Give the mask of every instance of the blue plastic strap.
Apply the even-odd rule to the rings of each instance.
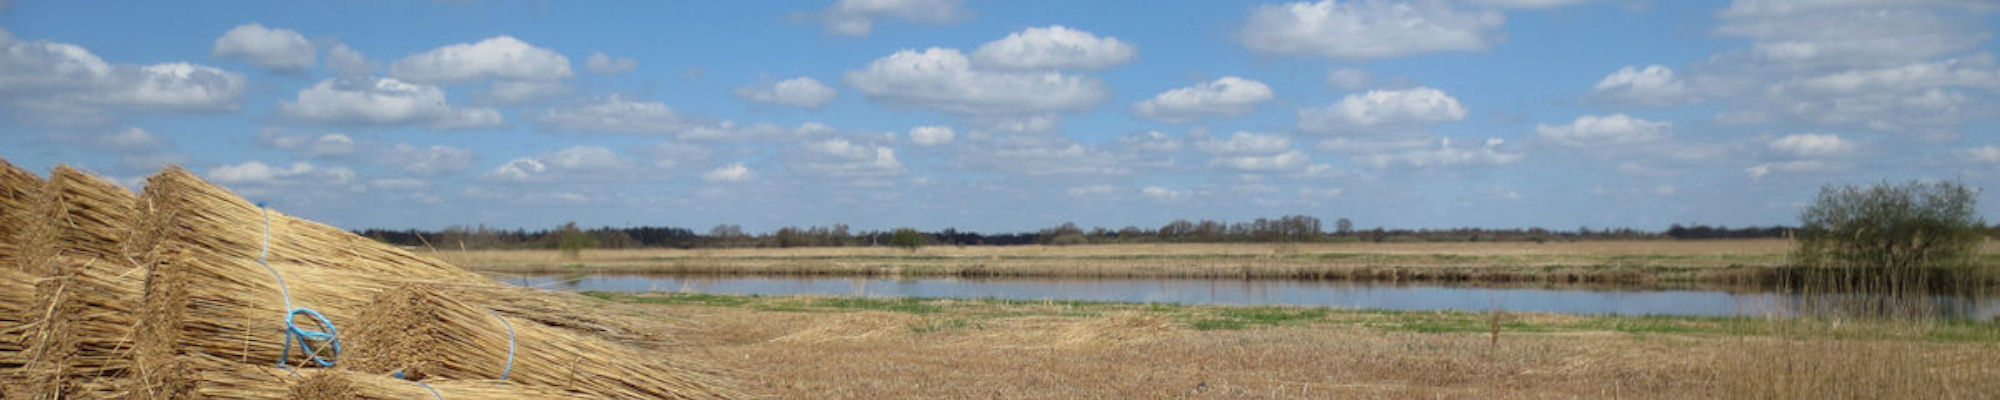
[[[414,381],[410,381],[430,391],[434,396],[438,400],[444,400],[444,398],[436,389],[429,385],[423,382]]]
[[[509,338],[507,358],[500,380],[504,381],[508,380],[511,373],[511,369],[514,362],[516,346],[516,337],[514,329],[509,321],[495,312],[490,311],[488,312],[501,321],[508,331]]]

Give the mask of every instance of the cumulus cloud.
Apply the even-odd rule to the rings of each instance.
[[[488,180],[513,183],[544,183],[548,182],[603,179],[613,175],[620,175],[634,165],[632,161],[605,147],[583,145],[566,148],[542,154],[532,158],[517,158],[490,171],[483,177]]]
[[[1079,186],[1070,188],[1065,191],[1069,196],[1083,198],[1097,198],[1106,197],[1115,194],[1117,190],[1116,186],[1100,184],[1098,185]]]
[[[1687,83],[1675,75],[1673,70],[1665,66],[1655,64],[1643,67],[1627,66],[1605,77],[1598,82],[1589,96],[1617,103],[1656,106],[1671,105],[1693,100]]]
[[[972,55],[973,61],[984,67],[1019,69],[1099,69],[1126,63],[1136,56],[1136,47],[1112,37],[1099,37],[1090,32],[1068,28],[1058,24],[1047,27],[1030,28],[1012,33],[1002,39],[982,44]]]
[[[315,50],[311,43],[301,34],[293,30],[268,28],[258,23],[238,25],[215,40],[211,52],[212,56],[244,60],[254,65],[276,71],[299,73],[315,64]]]
[[[511,36],[498,36],[473,43],[464,43],[445,46],[398,60],[389,66],[389,75],[405,81],[429,83],[450,83],[494,79],[531,81],[565,79],[573,76],[569,60],[553,50],[534,46]]]
[[[954,167],[1040,177],[1054,176],[1069,177],[1101,177],[1130,175],[1145,169],[1159,166],[1134,157],[1127,153],[1085,146],[1058,135],[1043,133],[996,135],[987,133],[975,132],[964,138],[950,161]]]
[[[1211,160],[1211,165],[1250,172],[1295,170],[1304,166],[1312,159],[1300,150],[1291,150],[1280,153],[1268,155],[1246,155],[1217,157]]]
[[[1326,77],[1328,84],[1336,88],[1351,90],[1367,87],[1373,78],[1371,73],[1363,70],[1348,68],[1330,68]]]
[[[1857,146],[1852,142],[1832,134],[1808,134],[1789,135],[1770,141],[1769,146],[1772,150],[1798,157],[1821,157],[1842,155],[1854,151]]]
[[[1463,145],[1454,145],[1450,138],[1438,138],[1428,144],[1413,146],[1394,146],[1354,155],[1353,160],[1358,163],[1377,168],[1405,167],[1412,168],[1435,168],[1459,166],[1494,166],[1511,164],[1523,159],[1526,155],[1503,149],[1504,140],[1496,138],[1488,138],[1481,144],[1471,146]]]
[[[908,135],[914,144],[921,146],[934,146],[948,144],[952,142],[957,134],[949,127],[943,126],[920,126],[909,129]]]
[[[1345,96],[1342,100],[1325,107],[1303,109],[1298,112],[1300,129],[1311,132],[1347,132],[1386,129],[1391,130],[1408,130],[1438,123],[1464,120],[1467,112],[1457,99],[1439,90],[1425,87],[1400,90],[1372,90],[1364,93]]]
[[[876,20],[882,18],[897,18],[913,22],[931,24],[943,24],[957,21],[969,16],[971,12],[962,8],[962,0],[840,0],[828,9],[821,12],[820,19],[827,33],[851,36],[865,36],[871,33]]]
[[[168,148],[169,144],[163,139],[141,128],[135,127],[128,127],[124,129],[97,133],[66,134],[52,136],[57,140],[76,144],[81,146],[100,151],[128,155],[140,155],[151,154]]]
[[[586,58],[585,71],[592,73],[604,75],[609,75],[621,73],[636,69],[637,65],[637,61],[632,59],[619,57],[611,57],[600,51],[594,51]]]
[[[845,72],[845,81],[871,99],[899,107],[921,107],[959,115],[1025,115],[1087,109],[1109,97],[1109,91],[1099,79],[1053,72],[1010,72],[975,69],[969,59],[957,49],[933,47],[922,51],[903,50],[874,61],[864,68]]]
[[[1985,146],[1965,149],[1955,151],[1958,155],[1967,160],[1973,162],[1981,163],[2000,164],[2000,146]]]
[[[1221,155],[1262,154],[1271,154],[1283,152],[1290,149],[1292,143],[1290,138],[1282,135],[1274,134],[1258,134],[1240,131],[1233,133],[1228,139],[1212,138],[1197,143],[1197,147],[1204,152]]]
[[[1829,169],[1830,165],[1824,162],[1815,160],[1797,160],[1791,161],[1759,164],[1746,168],[1745,172],[1753,178],[1762,178],[1768,175],[1781,172],[1790,173],[1822,171]]]
[[[8,66],[0,69],[0,108],[16,120],[45,125],[68,126],[91,126],[111,123],[114,111],[195,112],[233,111],[238,109],[248,84],[244,75],[212,67],[179,62],[141,65],[107,63],[85,48],[71,44],[39,40],[21,40],[0,29],[0,65]]]
[[[367,59],[365,55],[343,43],[334,42],[327,47],[325,64],[327,68],[334,71],[341,76],[365,76],[373,73],[376,68],[374,62]]]
[[[469,169],[476,159],[474,151],[467,149],[438,145],[421,147],[405,144],[397,144],[382,152],[378,158],[383,164],[414,174],[428,176],[458,173]]]
[[[819,123],[806,123],[795,126],[784,126],[768,123],[740,125],[732,121],[718,121],[708,118],[682,113],[663,103],[631,100],[621,96],[610,96],[598,99],[554,106],[534,118],[543,129],[563,131],[669,135],[691,140],[796,140],[825,136],[835,132],[835,128]]]
[[[704,173],[702,176],[703,180],[710,182],[738,182],[750,180],[754,177],[754,172],[741,162],[728,165],[716,168]]]
[[[1118,143],[1130,149],[1146,152],[1171,152],[1180,150],[1183,146],[1181,140],[1165,133],[1154,131],[1149,131],[1119,138]]]
[[[1536,131],[1541,138],[1566,146],[1586,147],[1624,146],[1662,141],[1670,137],[1672,124],[1668,122],[1657,122],[1634,118],[1621,113],[1607,116],[1585,115],[1568,124],[1551,126],[1546,124],[1538,124]]]
[[[1271,100],[1274,96],[1272,90],[1265,83],[1233,76],[1226,76],[1213,81],[1200,83],[1191,87],[1179,88],[1160,93],[1150,99],[1134,104],[1132,110],[1141,116],[1158,121],[1174,123],[1189,123],[1204,117],[1232,117],[1247,114],[1258,104]]]
[[[305,162],[296,162],[288,166],[274,166],[258,161],[249,161],[240,164],[219,166],[209,170],[205,175],[209,179],[219,183],[233,185],[280,186],[297,186],[301,185],[324,186],[344,185],[353,180],[355,173],[346,167],[321,167]]]
[[[299,92],[294,100],[279,102],[278,109],[280,114],[296,120],[339,125],[362,125],[385,126],[418,125],[440,130],[461,130],[496,126],[503,123],[500,113],[492,108],[468,108],[448,105],[442,90],[434,86],[406,83],[393,78],[354,79],[348,78],[337,78],[322,81]]]
[[[528,103],[569,94],[574,90],[568,85],[559,81],[497,81],[490,84],[487,89],[480,91],[475,91],[472,96],[477,102],[485,104],[514,105]]]
[[[836,95],[836,90],[810,77],[797,77],[781,81],[765,83],[735,89],[734,93],[738,96],[753,101],[817,110],[822,108],[833,100]]]
[[[262,146],[276,149],[296,152],[307,157],[320,158],[333,158],[349,156],[355,153],[357,149],[357,143],[349,136],[337,133],[333,133],[318,135],[291,135],[271,130],[266,130],[258,134],[257,141]]]
[[[904,174],[907,170],[897,158],[894,149],[884,146],[859,143],[839,138],[825,140],[807,143],[803,147],[806,154],[802,157],[789,158],[788,163],[792,169],[805,174],[850,179],[877,179]]]
[[[1141,194],[1148,198],[1159,200],[1176,200],[1189,197],[1191,192],[1184,190],[1176,190],[1158,186],[1149,186],[1141,190]]]
[[[1444,51],[1484,51],[1500,39],[1498,29],[1505,21],[1498,11],[1462,9],[1448,1],[1406,2],[1380,0],[1324,0],[1316,2],[1298,2],[1259,6],[1252,10],[1238,35],[1240,43],[1251,50],[1267,54],[1322,57],[1336,59],[1381,59]]]

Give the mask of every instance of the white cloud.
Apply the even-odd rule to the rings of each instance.
[[[1188,191],[1182,190],[1175,190],[1157,186],[1150,186],[1142,189],[1141,194],[1146,197],[1159,200],[1176,200],[1188,197],[1192,194]]]
[[[1468,0],[1473,4],[1517,8],[1552,8],[1578,4],[1593,1],[1595,0]]]
[[[1857,145],[1834,134],[1794,134],[1775,139],[1769,143],[1769,147],[1773,150],[1799,157],[1820,157],[1842,155],[1853,151]]]
[[[1068,28],[1060,25],[1054,25],[1047,27],[1029,28],[1013,33],[1002,39],[983,44],[973,52],[972,58],[979,66],[1014,69],[1100,69],[1126,63],[1136,56],[1136,47],[1112,37],[1098,37],[1090,32]]]
[[[847,71],[845,81],[871,99],[900,107],[922,107],[959,115],[1026,115],[1087,109],[1109,97],[1109,91],[1099,79],[1053,72],[1003,72],[974,69],[969,59],[958,50],[934,47],[922,51],[904,50],[876,60],[863,69]]]
[[[760,102],[798,107],[815,110],[821,109],[836,97],[836,90],[810,77],[797,77],[781,81],[766,83],[735,89],[734,93],[739,97]]]
[[[962,9],[960,0],[841,0],[820,14],[820,19],[827,32],[841,35],[856,36],[865,36],[871,33],[876,18],[892,17],[920,23],[941,24],[957,21],[970,15],[969,11]]]
[[[258,23],[252,23],[237,26],[216,39],[212,47],[211,54],[217,57],[240,59],[261,67],[277,71],[296,73],[311,67],[315,61],[315,51],[311,43],[301,34],[293,30],[268,28]]]
[[[1668,67],[1656,64],[1644,67],[1626,66],[1600,80],[1595,86],[1590,96],[1622,103],[1656,106],[1670,105],[1692,100],[1692,94],[1687,84]]]
[[[1956,153],[1967,160],[1974,162],[1983,163],[2000,164],[2000,146],[1984,146],[1955,151]]]
[[[638,151],[652,161],[652,165],[659,168],[674,168],[705,163],[712,157],[712,151],[705,147],[693,144],[674,142],[664,142],[654,145],[641,147]]]
[[[1326,77],[1328,84],[1336,88],[1349,90],[1353,90],[1367,87],[1372,79],[1372,74],[1366,71],[1352,68],[1330,68]]]
[[[333,43],[327,48],[325,66],[342,76],[365,76],[374,72],[376,65],[362,54],[343,43]]]
[[[903,174],[906,170],[903,164],[896,158],[894,150],[889,147],[856,143],[845,139],[835,138],[805,144],[806,155],[802,157],[795,157],[788,160],[793,169],[809,174],[815,175],[854,179],[876,179]]]
[[[1497,138],[1488,138],[1482,146],[1454,146],[1453,141],[1448,138],[1438,138],[1434,147],[1428,146],[1394,149],[1383,149],[1376,152],[1359,154],[1353,157],[1356,162],[1377,168],[1403,167],[1420,168],[1450,167],[1463,165],[1486,166],[1506,165],[1522,160],[1525,156],[1520,153],[1509,152],[1500,148],[1504,141]]]
[[[1316,2],[1297,2],[1278,5],[1261,5],[1252,10],[1239,35],[1240,43],[1253,51],[1270,54],[1326,57],[1336,59],[1372,59],[1400,57],[1423,53],[1447,51],[1484,51],[1500,39],[1498,29],[1504,22],[1504,16],[1496,11],[1466,10],[1456,8],[1452,3],[1439,1],[1407,2],[1380,0],[1357,0],[1349,1],[1323,0]]]
[[[1197,147],[1207,153],[1223,155],[1258,154],[1273,154],[1283,152],[1291,148],[1291,138],[1277,134],[1257,134],[1239,131],[1231,135],[1228,139],[1212,138],[1197,143]]]
[[[1164,133],[1155,130],[1123,137],[1118,140],[1121,145],[1134,150],[1150,152],[1171,152],[1180,150],[1183,146],[1180,140]]]
[[[1117,190],[1116,186],[1099,184],[1099,185],[1080,186],[1067,189],[1066,192],[1069,196],[1083,198],[1097,198],[1106,197],[1114,194]]]
[[[535,46],[510,36],[498,36],[475,43],[450,45],[403,58],[390,65],[390,76],[412,82],[440,83],[461,82],[491,79],[518,80],[553,80],[573,77],[569,60],[564,56],[552,50]]]
[[[497,81],[490,84],[486,90],[474,92],[472,97],[479,103],[488,104],[515,105],[527,103],[569,94],[573,91],[570,86],[560,81]]]
[[[1898,64],[1974,48],[1988,36],[1966,33],[1980,24],[1978,14],[1993,7],[1972,2],[1864,1],[1831,1],[1782,3],[1752,0],[1735,2],[1721,14],[1722,22],[1714,31],[1721,36],[1750,38],[1753,47],[1741,55],[1758,61],[1800,66],[1865,66]]]
[[[94,136],[89,139],[88,145],[104,150],[132,154],[149,153],[161,150],[167,147],[167,143],[155,135],[143,129],[136,127],[127,127],[129,128]]]
[[[1622,146],[1662,141],[1670,137],[1672,124],[1668,122],[1656,122],[1630,117],[1622,113],[1608,116],[1585,115],[1578,118],[1569,124],[1554,126],[1538,123],[1536,130],[1541,138],[1563,145],[1577,147],[1589,147]]]
[[[714,182],[737,182],[749,180],[754,177],[754,172],[742,163],[736,163],[714,169],[704,173],[702,177],[705,181]]]
[[[1310,157],[1300,150],[1291,150],[1280,153],[1269,155],[1251,155],[1216,157],[1211,161],[1211,165],[1246,171],[1271,171],[1294,170],[1304,166],[1310,161]]]
[[[321,168],[305,162],[295,162],[288,167],[272,166],[259,161],[250,161],[240,164],[215,167],[205,174],[208,178],[222,184],[235,184],[269,186],[313,185],[322,186],[344,185],[354,178],[354,172],[350,169],[343,167]]]
[[[556,106],[546,111],[537,118],[543,125],[565,130],[619,133],[655,134],[677,134],[699,126],[705,125],[710,122],[685,115],[660,102],[634,101],[621,96],[611,96],[599,100]]]
[[[352,138],[344,134],[332,133],[315,136],[311,135],[288,135],[272,130],[266,130],[259,133],[257,140],[260,145],[281,150],[294,151],[308,157],[323,158],[343,157],[354,154],[357,150],[357,144]]]
[[[530,183],[604,179],[616,175],[620,175],[634,166],[632,161],[606,148],[584,145],[566,148],[542,154],[532,158],[516,158],[487,173],[484,179],[515,183]]]
[[[1766,176],[1775,172],[1807,172],[1828,170],[1829,164],[1820,161],[1812,160],[1799,160],[1793,161],[1761,164],[1746,168],[1745,172],[1753,178],[1761,178]]]
[[[469,169],[475,160],[475,154],[472,150],[439,145],[435,145],[425,148],[404,144],[397,144],[382,152],[378,158],[383,163],[392,167],[415,174],[430,176],[456,173]]]
[[[1130,175],[1146,168],[1160,166],[1133,157],[1129,154],[1087,147],[1059,135],[1047,133],[994,134],[982,132],[974,132],[962,138],[951,161],[957,167],[1041,177],[1097,177]]]
[[[637,61],[632,59],[619,57],[611,57],[600,51],[594,51],[586,58],[585,71],[592,73],[604,75],[609,75],[621,73],[636,69],[637,65]]]
[[[248,84],[244,76],[212,67],[183,63],[166,63],[147,65],[110,64],[80,46],[43,40],[24,41],[0,29],[0,65],[7,66],[0,69],[0,108],[17,120],[38,124],[62,126],[100,126],[112,122],[114,111],[211,112],[238,110]]]
[[[1377,129],[1406,130],[1438,123],[1464,120],[1467,112],[1457,99],[1439,90],[1425,87],[1401,90],[1372,90],[1364,93],[1345,96],[1342,100],[1322,108],[1301,109],[1298,113],[1300,129],[1313,132],[1337,132],[1373,130]]]
[[[293,119],[312,122],[345,125],[376,125],[380,126],[419,125],[441,130],[475,129],[500,125],[503,121],[499,111],[489,108],[470,108],[449,106],[442,90],[434,86],[407,83],[391,78],[354,79],[338,78],[325,80],[300,91],[294,101],[280,101],[278,107],[280,114]]]
[[[950,127],[942,126],[920,126],[909,129],[908,135],[914,144],[921,146],[934,146],[948,144],[952,142],[956,136],[954,131]]]
[[[420,179],[408,178],[382,178],[369,180],[369,186],[376,189],[395,190],[408,190],[425,188],[429,186],[428,182]]]
[[[1231,76],[1226,76],[1210,82],[1203,82],[1191,87],[1179,88],[1160,93],[1150,99],[1135,104],[1132,108],[1135,113],[1150,119],[1173,123],[1188,123],[1203,117],[1232,117],[1247,114],[1258,104],[1271,100],[1274,96],[1271,88],[1262,82]]]

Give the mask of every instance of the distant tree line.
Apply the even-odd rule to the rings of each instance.
[[[1791,227],[1749,227],[1739,228],[1674,225],[1662,232],[1623,228],[1555,230],[1540,228],[1491,229],[1487,228],[1419,229],[1358,228],[1347,218],[1338,218],[1330,227],[1314,216],[1292,215],[1235,222],[1211,220],[1176,220],[1156,228],[1129,226],[1115,229],[1104,227],[1084,228],[1071,222],[1031,232],[1007,233],[977,233],[950,228],[926,232],[905,228],[886,230],[855,230],[842,223],[830,226],[786,227],[763,233],[750,233],[733,224],[716,225],[703,233],[680,227],[603,227],[583,230],[572,223],[545,230],[499,229],[482,226],[457,226],[435,231],[367,229],[356,233],[387,243],[406,246],[430,246],[441,249],[569,249],[586,243],[593,248],[740,248],[882,246],[917,244],[927,245],[991,245],[1145,243],[1406,242],[1484,242],[1489,241],[1534,242],[1593,240],[1764,238],[1785,238]],[[1989,231],[2000,235],[2000,225]]]

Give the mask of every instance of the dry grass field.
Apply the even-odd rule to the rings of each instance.
[[[1993,322],[1776,321],[1772,320],[1360,311],[1301,308],[1173,306],[1127,304],[943,300],[598,294],[645,314],[677,320],[676,343],[660,348],[737,371],[733,376],[752,394],[780,398],[1796,398],[1986,398],[2000,392],[2000,331]]]
[[[1545,281],[1575,283],[1756,282],[1771,268],[1782,265],[1791,243],[1785,240],[1737,240],[1691,241],[1626,241],[1467,243],[1190,244],[1155,244],[1055,246],[929,246],[913,252],[885,247],[853,248],[585,250],[575,259],[553,250],[463,251],[443,250],[432,253],[455,264],[487,272],[648,273],[759,275],[826,275],[1129,278],[1226,278],[1490,281]]]

